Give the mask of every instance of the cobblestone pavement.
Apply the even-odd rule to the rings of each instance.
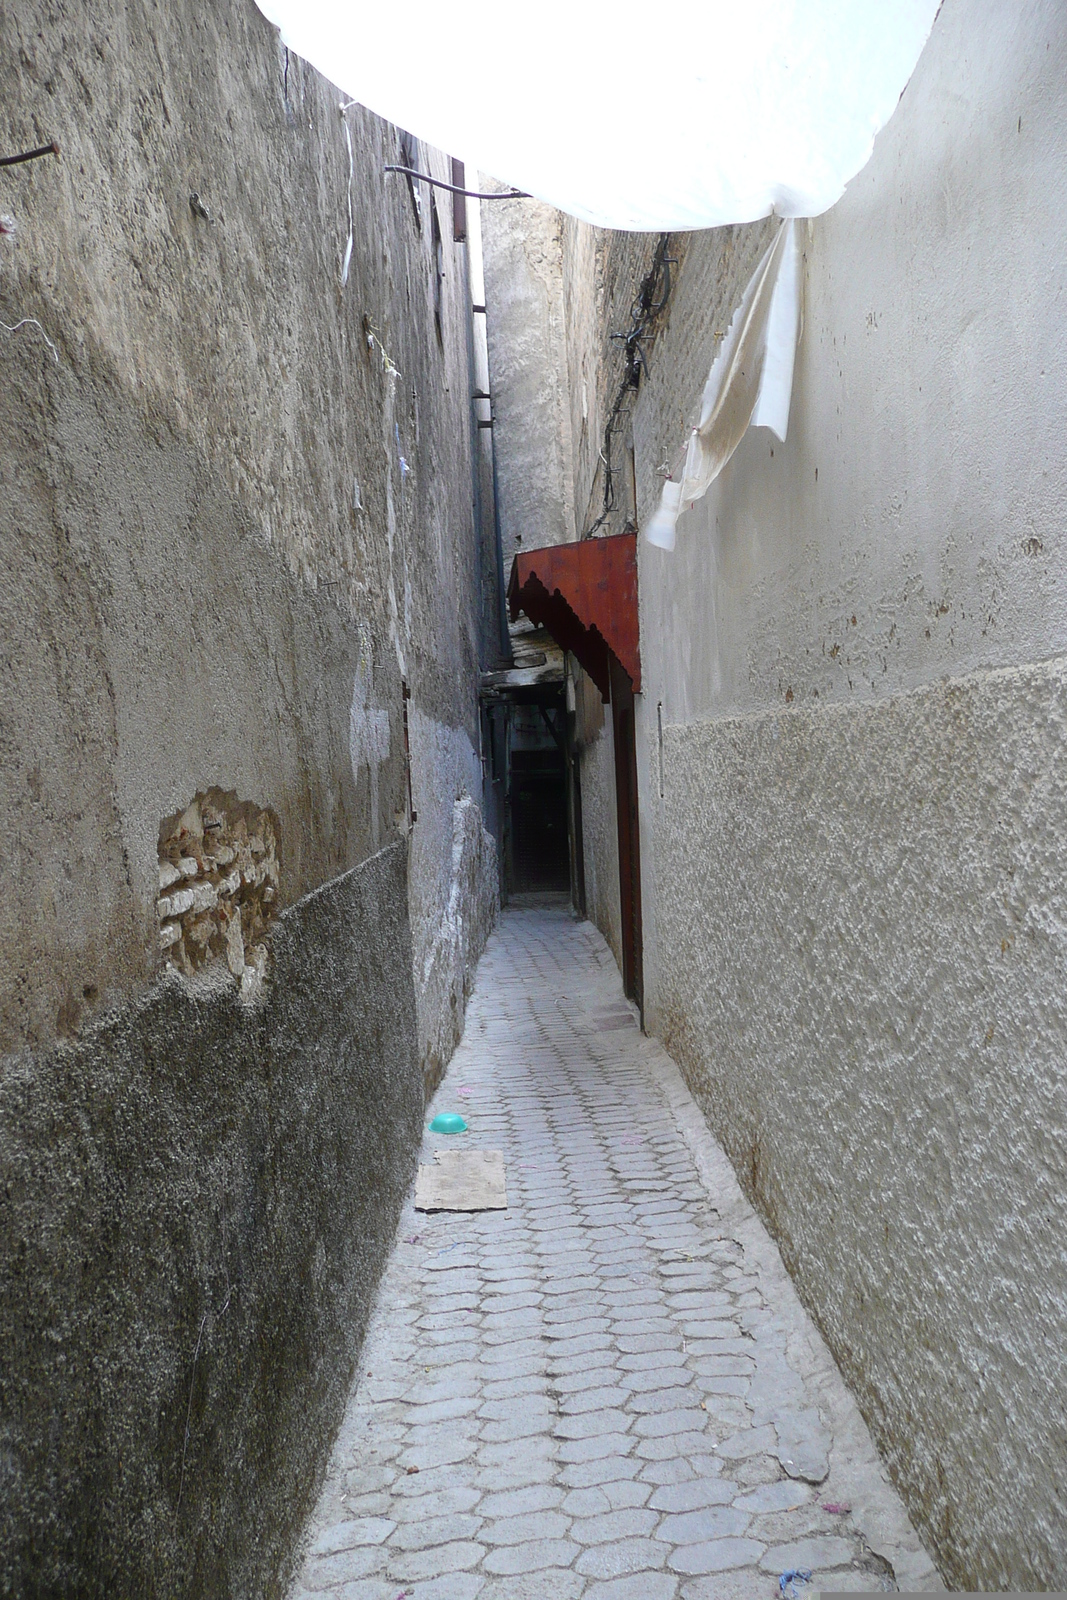
[[[311,1524],[295,1595],[355,1600],[703,1600],[778,1595],[780,1573],[810,1570],[814,1590],[942,1588],[885,1474],[864,1425],[765,1234],[664,1049],[638,1032],[608,949],[597,932],[562,908],[506,910],[479,968],[463,1039],[431,1110],[462,1109],[470,1132],[449,1140],[427,1135],[422,1160],[447,1143],[503,1149],[510,1209],[473,1215],[415,1213],[409,1199],[321,1498]]]

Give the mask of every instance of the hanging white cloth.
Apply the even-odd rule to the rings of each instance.
[[[705,384],[699,421],[690,436],[680,480],[665,482],[659,507],[645,528],[647,541],[666,550],[674,549],[676,522],[683,511],[705,493],[726,465],[750,425],[769,427],[783,443],[786,438],[800,310],[800,281],[796,223],[790,219],[783,224],[755,271],[734,314]]]
[[[830,207],[869,158],[875,136],[892,114],[928,36],[940,0],[679,0],[667,11],[621,5],[615,0],[542,0],[538,6],[486,5],[483,0],[409,0],[401,7],[355,0],[259,0],[260,9],[281,28],[284,42],[356,100],[419,138],[590,223],[635,231],[689,230],[749,221],[771,214],[814,217]]]

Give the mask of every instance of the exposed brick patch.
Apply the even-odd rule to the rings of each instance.
[[[159,836],[159,892],[160,945],[165,966],[189,974],[211,959],[224,959],[247,997],[254,993],[268,964],[265,936],[278,907],[279,869],[276,823],[271,813],[248,802],[240,802],[235,793],[213,789],[197,794],[185,810],[162,821]]]

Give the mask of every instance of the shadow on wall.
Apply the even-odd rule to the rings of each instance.
[[[461,795],[453,805],[452,852],[448,900],[423,960],[418,1000],[423,1081],[426,1101],[433,1095],[463,1031],[466,1006],[474,981],[477,965],[499,911],[499,881],[495,841],[483,826],[481,808],[470,795]]]
[[[221,960],[187,977],[168,972],[139,1004],[114,1011],[86,1034],[46,1055],[9,1056],[0,1077],[0,1158],[7,1202],[0,1231],[0,1346],[6,1352],[0,1396],[0,1593],[23,1596],[282,1596],[290,1552],[315,1493],[413,1166],[422,1117],[407,906],[406,847],[401,842],[299,901],[278,918],[270,938],[271,962],[257,1003],[249,1005]]]

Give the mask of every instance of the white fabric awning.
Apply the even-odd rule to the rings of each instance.
[[[365,0],[257,0],[289,46],[357,101],[424,140],[577,217],[600,226],[639,231],[691,230],[754,220],[773,211],[783,216],[816,216],[832,206],[870,156],[876,134],[891,116],[929,33],[940,0],[678,0],[670,7],[620,5],[617,0],[544,0],[535,7],[456,0],[410,0],[398,7]]]

